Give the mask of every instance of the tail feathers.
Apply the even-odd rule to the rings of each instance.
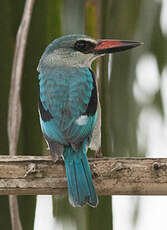
[[[86,146],[82,146],[84,147],[76,153],[71,147],[66,147],[64,154],[64,158],[65,162],[67,179],[68,183],[68,188],[69,200],[71,204],[75,207],[80,207],[85,205],[88,204],[93,207],[96,207],[98,203],[98,199],[96,193],[93,183],[91,173],[86,154]]]

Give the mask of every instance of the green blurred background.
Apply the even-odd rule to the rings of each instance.
[[[99,81],[102,112],[102,150],[104,155],[117,157],[138,156],[165,156],[167,133],[166,123],[167,113],[167,96],[165,92],[167,69],[167,16],[167,5],[164,0],[96,0],[36,0],[33,12],[27,44],[23,75],[21,97],[23,115],[18,150],[18,154],[33,155],[46,154],[46,146],[43,140],[40,128],[37,109],[38,75],[36,69],[39,59],[45,48],[50,42],[61,35],[75,33],[84,33],[96,38],[115,38],[127,40],[137,40],[145,42],[144,46],[133,50],[102,58],[98,64],[100,68],[100,77]],[[16,35],[23,11],[25,0],[1,0],[0,27],[0,73],[1,77],[0,98],[0,154],[8,154],[7,123],[8,101],[12,62],[15,45]],[[101,196],[99,205],[96,210],[89,207],[75,209],[70,206],[66,197],[54,197],[53,202],[53,215],[56,222],[62,223],[62,229],[69,229],[70,222],[73,229],[119,230],[113,225],[114,221],[112,198],[108,196]],[[34,223],[36,200],[36,196],[19,196],[20,215],[24,230],[33,229]],[[11,230],[11,225],[7,196],[0,196],[0,229]],[[135,202],[125,204],[134,206],[132,214],[131,226],[135,229],[139,215],[140,199],[135,197]]]

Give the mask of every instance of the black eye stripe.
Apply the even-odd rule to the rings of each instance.
[[[93,49],[95,48],[96,44],[92,42],[84,40],[80,40],[76,42],[74,46],[74,49],[81,52],[87,53]]]

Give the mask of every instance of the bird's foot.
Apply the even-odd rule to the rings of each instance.
[[[53,154],[51,154],[52,160],[55,164],[57,161],[62,161],[63,160],[61,155]]]
[[[102,153],[101,146],[97,152],[96,152],[95,156],[96,158],[100,158],[104,156],[103,155]]]

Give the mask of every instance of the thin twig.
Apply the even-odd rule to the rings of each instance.
[[[12,229],[19,230],[23,229],[22,228],[22,227],[19,214],[19,209],[17,200],[17,196],[15,195],[9,195],[10,211],[11,218],[12,222]]]
[[[27,38],[32,12],[35,0],[26,0],[25,6],[22,19],[17,33],[16,44],[13,63],[12,70],[11,78],[11,82],[9,98],[8,121],[8,131],[9,147],[9,151],[11,156],[15,156],[16,154],[19,135],[20,130],[21,118],[21,109],[20,94],[21,82],[23,67]],[[10,211],[12,222],[12,229],[15,230],[21,230],[22,228],[19,216],[19,213],[17,200],[15,196],[10,196],[9,199],[10,207]]]
[[[21,82],[23,66],[25,51],[26,45],[29,26],[32,12],[32,10],[35,0],[27,0],[25,6],[23,15],[22,20],[20,26],[18,30],[16,41],[16,45],[13,64],[12,68],[11,83],[9,101],[8,122],[8,129],[9,145],[9,149],[10,155],[16,155],[18,139],[20,127],[21,119],[21,111],[20,94]]]

